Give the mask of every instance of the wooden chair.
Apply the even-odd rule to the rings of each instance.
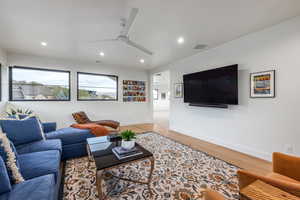
[[[240,190],[257,180],[260,180],[266,183],[296,196],[300,198],[300,158],[298,157],[284,154],[275,152],[273,155],[273,171],[265,176],[263,176],[250,172],[243,170],[239,170],[238,173],[239,184]]]
[[[273,155],[273,171],[265,176],[263,176],[250,172],[243,170],[238,170],[239,189],[241,190],[257,180],[260,180],[268,184],[278,188],[293,195],[300,197],[300,158],[298,157],[275,152]],[[215,191],[209,189],[205,189],[203,193],[204,200],[226,200],[222,195]]]
[[[116,121],[112,120],[103,120],[93,121],[89,119],[85,112],[81,111],[80,112],[72,113],[72,115],[75,121],[79,124],[95,123],[106,127],[110,130],[108,131],[119,131],[120,129],[120,123]]]

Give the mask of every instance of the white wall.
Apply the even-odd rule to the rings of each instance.
[[[6,64],[7,60],[7,55],[5,51],[1,48],[0,49],[0,63],[2,64]]]
[[[11,66],[15,65],[53,69],[70,70],[71,72],[71,101],[65,102],[60,101],[50,102],[12,102],[15,104],[24,107],[32,109],[40,116],[43,121],[56,121],[59,127],[64,127],[68,126],[74,122],[72,118],[71,113],[78,111],[85,111],[91,119],[95,120],[108,119],[118,120],[123,125],[151,122],[152,118],[150,110],[149,101],[145,102],[122,102],[122,82],[124,79],[129,80],[143,80],[149,83],[148,76],[148,72],[142,70],[117,67],[88,64],[78,62],[40,57],[9,53],[7,56],[7,66]],[[91,101],[77,101],[76,90],[77,86],[76,85],[77,71],[84,72],[108,74],[118,75],[119,79],[119,101],[115,102]],[[3,111],[4,104],[8,99],[8,72],[7,67],[4,67],[2,75],[3,79],[3,96],[1,104],[1,108]]]
[[[2,74],[1,79],[1,83],[3,87],[1,89],[1,98],[0,107],[3,107],[4,103],[3,102],[4,99],[7,99],[6,92],[3,91],[5,86],[7,85],[5,85],[7,81],[6,80],[4,76],[2,75],[6,73],[6,67],[5,67],[7,63],[7,54],[1,47],[0,49],[0,62],[2,66],[2,70],[1,68]]]
[[[171,88],[175,82],[181,82],[183,74],[195,72],[211,68],[220,67],[232,64],[239,64],[239,106],[232,106],[228,109],[192,107],[183,103],[183,99],[174,99],[172,94],[170,113],[170,128],[176,131],[221,145],[268,160],[271,160],[271,153],[275,151],[286,152],[285,145],[292,145],[295,154],[300,155],[300,106],[299,108],[300,97],[300,16],[283,23],[243,37],[220,46],[179,61],[170,65],[159,68],[152,71],[154,73],[164,70],[169,69],[171,73]],[[276,90],[277,96],[273,99],[249,99],[249,73],[276,69]]]

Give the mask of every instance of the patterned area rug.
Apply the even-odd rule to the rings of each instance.
[[[167,199],[180,200],[197,200],[202,199],[200,192],[203,187],[208,187],[218,191],[230,200],[234,200],[238,199],[238,189],[236,172],[238,168],[221,160],[217,159],[202,152],[198,151],[152,132],[138,135],[137,142],[154,154],[155,160],[155,167],[151,186],[153,194],[151,199],[149,193],[147,186],[120,180],[111,177],[111,174],[123,177],[129,177],[132,179],[142,180],[146,181],[150,167],[150,161],[143,161],[116,168],[107,172],[103,184],[105,193],[109,192],[107,199],[112,200],[131,200],[154,199],[163,200]],[[94,163],[86,157],[68,160],[65,167],[64,200],[98,200],[95,177],[96,169]]]

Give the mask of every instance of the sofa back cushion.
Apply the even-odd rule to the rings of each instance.
[[[24,119],[30,116],[31,115],[23,114],[17,114],[18,119]]]
[[[0,157],[0,194],[8,192],[11,190],[11,186],[10,181],[6,167],[5,163],[1,156]]]
[[[24,179],[19,171],[20,167],[18,160],[18,156],[15,148],[12,142],[10,142],[6,135],[4,133],[0,132],[0,155],[4,162],[6,167],[7,173],[11,182],[15,183],[19,183],[24,181]],[[0,171],[1,173],[3,172],[1,171]]]
[[[2,129],[2,132],[6,133],[8,138],[15,144],[13,145],[19,145],[28,143],[36,141],[43,140],[44,139],[42,127],[39,120],[35,117],[28,116],[28,117],[18,120],[20,119],[0,119],[0,125]]]

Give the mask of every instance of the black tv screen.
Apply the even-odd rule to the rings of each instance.
[[[211,104],[215,104],[238,105],[238,65],[232,65],[228,66],[200,72],[189,74],[183,75],[184,89],[184,102],[188,103]]]

